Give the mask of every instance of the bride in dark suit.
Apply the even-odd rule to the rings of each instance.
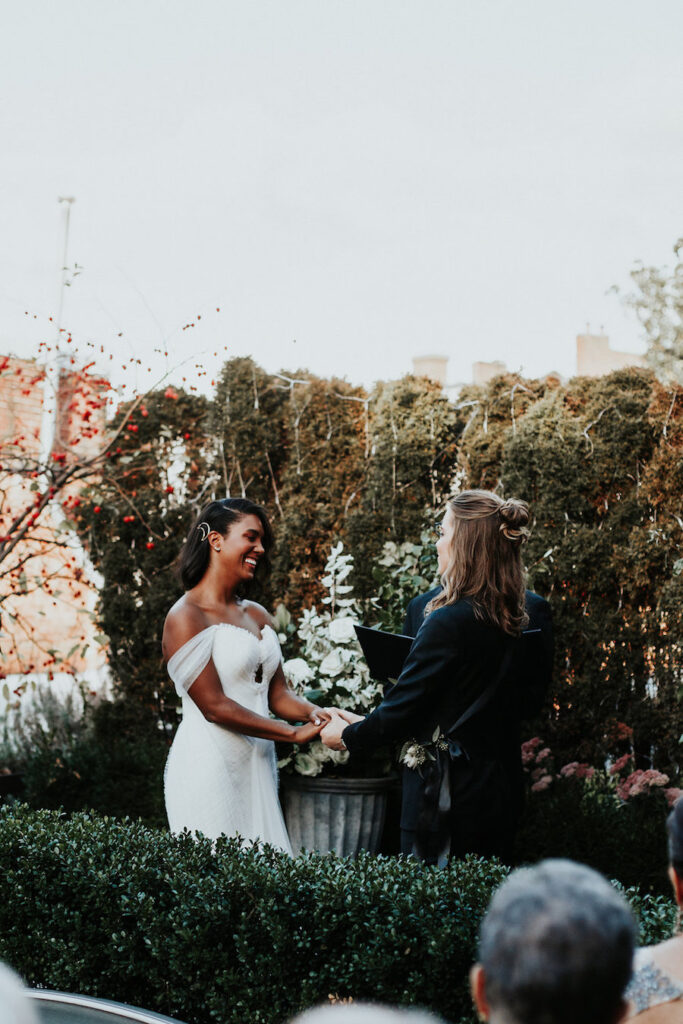
[[[403,632],[415,638],[400,678],[381,703],[366,719],[347,712],[336,713],[320,737],[332,749],[347,749],[353,755],[390,742],[403,741],[403,788],[400,849],[429,863],[442,863],[470,852],[509,859],[522,804],[521,721],[539,711],[550,679],[553,654],[552,628],[549,604],[526,588],[521,549],[528,535],[529,509],[524,502],[480,490],[468,490],[449,498],[436,547],[442,585],[410,602]]]

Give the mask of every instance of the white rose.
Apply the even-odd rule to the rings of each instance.
[[[322,764],[318,760],[307,753],[299,752],[294,759],[294,768],[297,773],[304,776],[317,776],[322,770]]]
[[[332,620],[329,625],[328,630],[330,638],[336,643],[345,643],[355,639],[354,620],[349,617],[341,617]]]
[[[338,765],[345,764],[348,760],[350,755],[348,751],[337,751],[327,748],[328,752],[328,760],[329,760]]]
[[[314,678],[314,672],[303,658],[294,658],[287,661],[283,664],[284,674],[289,682],[295,687],[310,681]]]
[[[336,649],[327,654],[320,665],[320,672],[325,675],[330,676],[334,676],[340,673],[344,667],[339,653]]]

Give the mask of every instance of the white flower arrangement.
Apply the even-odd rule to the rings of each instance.
[[[320,612],[314,607],[303,612],[296,631],[301,643],[300,656],[286,661],[283,666],[286,679],[293,689],[322,707],[333,706],[362,713],[372,709],[382,697],[381,685],[371,680],[368,668],[355,635],[354,624],[361,621],[361,609],[353,594],[353,587],[346,582],[353,568],[353,556],[344,553],[341,541],[332,548],[321,581],[328,594],[321,600],[325,608]],[[279,761],[279,767],[290,767],[298,774],[312,776],[320,774],[325,766],[330,767],[345,764],[349,753],[332,751],[317,739],[301,747],[294,745],[290,753]]]

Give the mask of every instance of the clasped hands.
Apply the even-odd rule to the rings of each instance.
[[[327,747],[333,750],[340,751],[347,749],[342,740],[342,734],[345,728],[349,725],[363,720],[364,716],[356,714],[350,711],[337,708],[326,708],[325,710],[329,716],[329,719],[320,732],[320,739]]]

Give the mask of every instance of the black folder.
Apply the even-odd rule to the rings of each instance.
[[[355,631],[369,667],[372,678],[384,682],[397,680],[400,675],[414,639],[413,637],[385,632],[381,630],[355,625]]]
[[[368,664],[372,678],[382,682],[395,681],[399,678],[413,642],[415,638],[399,634],[394,634],[371,628],[358,625],[354,625],[355,632]],[[522,636],[524,640],[540,637],[542,632],[538,627],[523,631]]]

